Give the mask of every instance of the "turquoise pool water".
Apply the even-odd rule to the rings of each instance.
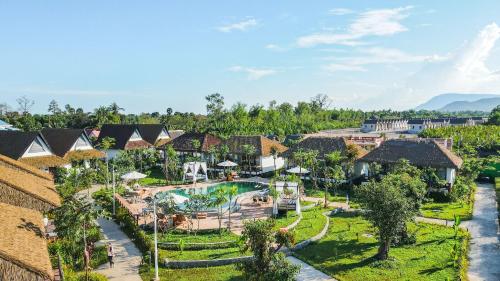
[[[194,194],[209,194],[215,190],[219,188],[223,188],[227,190],[233,186],[236,186],[238,190],[238,195],[244,193],[252,191],[259,190],[263,189],[265,186],[261,184],[257,183],[249,182],[226,182],[224,183],[220,183],[206,187],[202,187],[184,188],[175,190],[170,192],[176,193],[178,195],[184,196],[190,198]]]

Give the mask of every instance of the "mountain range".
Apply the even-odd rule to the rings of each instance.
[[[449,93],[438,95],[432,98],[428,101],[416,107],[415,110],[432,110],[452,112],[457,111],[484,111],[489,112],[495,107],[500,104],[500,95],[490,94],[471,94]]]

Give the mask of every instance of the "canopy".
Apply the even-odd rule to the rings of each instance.
[[[225,161],[220,163],[216,164],[221,167],[233,167],[238,166],[238,164],[228,160]]]
[[[134,171],[125,174],[121,176],[121,179],[126,180],[136,180],[141,179],[147,177],[147,175]]]
[[[287,170],[288,173],[299,174],[305,174],[309,173],[309,170],[308,170],[304,168],[299,167],[301,166],[297,166],[293,168]]]
[[[208,182],[207,166],[206,162],[188,162],[183,164],[183,182],[186,178],[187,177],[185,176],[193,178],[193,183],[195,183],[198,177],[199,172],[203,173],[202,178],[204,178]]]

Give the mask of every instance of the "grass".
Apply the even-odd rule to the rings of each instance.
[[[192,250],[186,250],[182,251],[172,250],[159,250],[159,257],[162,262],[166,258],[170,260],[210,260],[228,258],[250,255],[250,253],[241,253],[239,247],[234,247],[230,248],[216,249]]]
[[[185,243],[207,243],[222,242],[235,241],[239,240],[239,236],[224,229],[220,235],[217,229],[213,231],[207,231],[201,232],[195,235],[193,233],[189,234],[182,232],[170,232],[164,235],[160,234],[158,236],[158,242],[180,242],[181,239]],[[149,238],[153,240],[155,235],[151,232],[152,233],[148,233]]]
[[[161,185],[165,185],[166,183],[165,176],[162,171],[160,167],[154,167],[145,173],[149,175],[145,178],[139,180],[139,184],[142,186]]]
[[[180,269],[171,269],[159,268],[159,276],[161,280],[191,281],[199,280],[200,281],[243,281],[242,272],[237,269],[235,265],[229,265],[225,266],[202,268]],[[149,281],[153,279],[154,275],[154,269],[144,266],[140,268],[140,273],[142,280]]]
[[[421,212],[422,216],[429,218],[433,218],[449,220],[454,220],[454,216],[456,215],[460,216],[461,220],[470,220],[472,217],[472,213],[473,203],[449,202],[451,203],[425,203],[421,208]]]
[[[380,262],[373,259],[378,249],[378,243],[375,230],[370,223],[361,217],[348,213],[342,213],[332,218],[328,234],[321,240],[297,252],[298,257],[322,271],[342,281],[352,281],[361,279],[365,281],[375,280],[379,281],[398,280],[458,280],[460,275],[465,273],[465,267],[461,270],[452,265],[451,251],[455,242],[453,238],[454,232],[452,228],[447,228],[442,226],[426,224],[410,225],[410,231],[417,231],[417,244],[391,248],[390,253],[391,260]],[[465,264],[466,248],[466,233],[461,232],[459,237],[462,249],[462,259]]]
[[[321,214],[327,210],[317,207],[312,209],[308,210],[302,212],[302,218],[298,225],[293,229],[295,236],[295,241],[300,242],[305,240],[318,234],[323,228],[326,222],[326,217]],[[298,217],[294,211],[290,211],[288,217],[284,216],[276,219],[276,223],[275,230],[289,225],[296,221]]]

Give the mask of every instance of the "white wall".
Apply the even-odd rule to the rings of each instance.
[[[456,177],[456,172],[454,168],[447,168],[446,171],[446,180],[449,184],[453,185],[454,182]]]
[[[268,157],[262,156],[261,155],[259,160],[262,172],[267,172],[274,171],[274,158],[271,156],[266,156]],[[279,169],[283,167],[284,167],[285,161],[282,157],[277,157],[276,160],[276,168]]]
[[[368,176],[369,174],[369,164],[364,162],[356,162],[354,166],[354,175],[357,176]]]

